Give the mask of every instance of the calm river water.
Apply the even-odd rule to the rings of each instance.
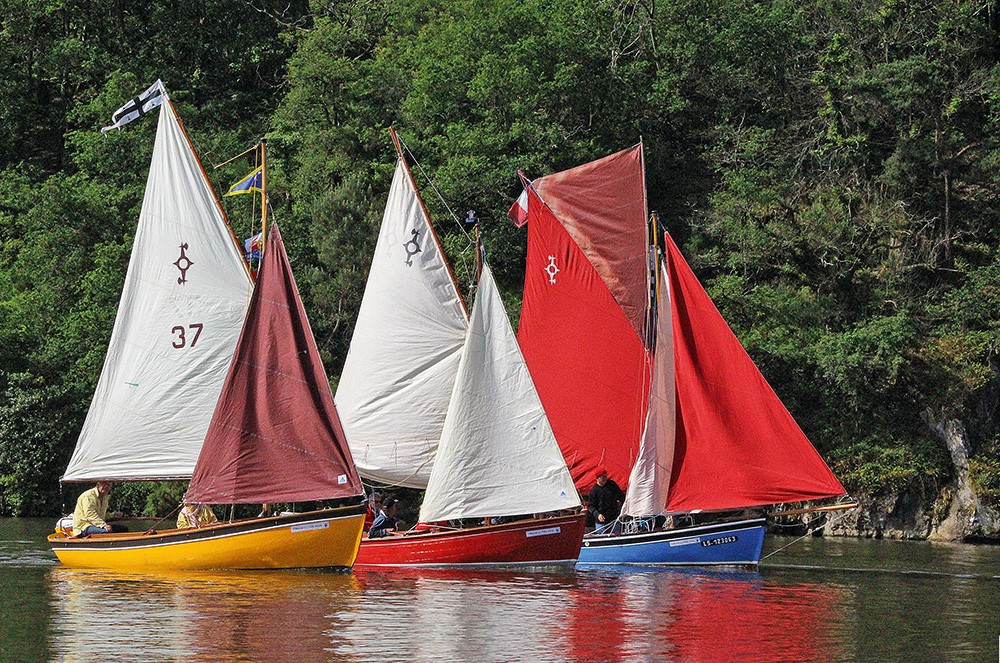
[[[332,572],[252,572],[137,575],[68,569],[58,565],[45,543],[50,521],[0,519],[0,661],[250,661],[303,663],[340,660],[503,661],[708,661],[997,660],[1000,634],[1000,547],[840,539],[805,539],[767,559],[758,572],[581,569],[556,572],[415,570]],[[764,554],[793,540],[770,537]]]

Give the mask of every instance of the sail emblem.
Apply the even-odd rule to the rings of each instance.
[[[556,282],[555,275],[561,271],[555,264],[555,256],[548,256],[549,260],[549,264],[545,267],[543,271],[547,273],[549,277],[549,284],[555,284]]]
[[[419,235],[419,231],[413,228],[412,233],[412,238],[403,244],[403,246],[407,253],[406,264],[408,266],[412,266],[412,258],[416,255],[421,252],[421,248],[418,242]]]
[[[186,256],[185,252],[188,247],[188,243],[183,243],[179,245],[180,251],[180,256],[173,264],[177,267],[181,274],[181,275],[177,280],[178,284],[182,284],[186,283],[186,272],[194,263]]]

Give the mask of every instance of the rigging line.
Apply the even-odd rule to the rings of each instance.
[[[760,561],[762,561],[784,550],[790,546],[812,535],[816,531],[825,525],[825,523],[817,526],[807,531],[807,533],[787,544],[773,551],[762,557]],[[831,525],[846,517],[852,510],[847,510],[835,518],[828,523]]]
[[[474,242],[472,237],[468,231],[463,227],[462,223],[447,203],[440,191],[438,190],[433,181],[423,168],[401,136],[396,135],[406,153],[410,156],[411,160],[424,177],[460,230],[466,237],[469,243],[459,254],[466,277],[470,282],[475,281],[474,276],[469,268],[467,259],[465,255],[469,248]]]
[[[143,534],[148,534],[155,533],[156,528],[162,523],[179,511],[183,506],[183,502],[178,505],[170,512],[161,518],[149,528]]]
[[[452,210],[430,177],[422,167],[403,139],[399,137],[400,142],[404,149],[410,157],[414,164],[420,171],[447,211],[463,234],[471,241],[473,241],[468,231],[466,231],[458,217]]]
[[[251,193],[251,209],[249,219],[249,236],[252,238],[255,234],[257,215],[257,195]],[[248,150],[230,160],[230,161],[246,154],[251,151],[255,151],[254,160],[254,169],[260,167],[259,154],[257,150],[259,147],[259,143]],[[265,202],[263,192],[261,192],[262,206]],[[264,239],[262,234],[262,241]],[[259,262],[258,267],[259,270]]]
[[[769,524],[774,527],[791,528],[797,528],[803,526],[810,527],[813,523],[817,522],[825,517],[825,513],[820,513],[805,523],[782,523],[773,521]]]
[[[213,169],[217,169],[228,164],[237,159],[255,150],[259,147],[259,143],[255,143],[253,146],[242,152],[232,157],[226,161],[216,165],[213,165]]]

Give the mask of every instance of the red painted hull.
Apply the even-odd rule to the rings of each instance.
[[[483,526],[450,531],[409,533],[377,539],[363,538],[354,566],[442,565],[488,564],[540,564],[575,561],[579,555],[585,527],[585,514],[517,521],[498,525]]]

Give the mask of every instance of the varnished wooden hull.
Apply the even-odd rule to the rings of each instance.
[[[99,534],[79,539],[53,533],[48,539],[56,555],[68,567],[130,570],[269,569],[324,567],[350,567],[354,563],[362,533],[364,518],[363,508],[352,506],[304,513],[216,524],[198,529],[171,529],[150,533]]]
[[[450,531],[408,533],[375,539],[363,538],[355,565],[362,566],[428,565],[433,566],[469,565],[541,564],[573,563],[579,555],[585,527],[585,514],[518,521],[498,525],[482,526]]]

